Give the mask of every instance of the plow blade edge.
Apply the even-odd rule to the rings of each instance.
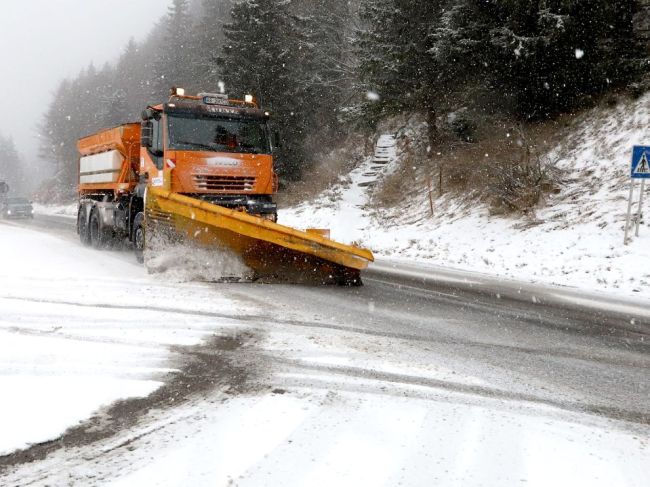
[[[374,259],[373,254],[368,250],[336,242],[314,232],[296,230],[240,211],[229,209],[207,202],[151,186],[147,191],[145,216],[146,234],[151,235],[153,230],[173,233],[176,238],[184,239],[204,247],[234,251],[254,273],[256,278],[296,282],[335,283],[349,285],[360,285],[360,271],[366,268]]]

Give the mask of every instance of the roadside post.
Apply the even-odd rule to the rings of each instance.
[[[638,179],[642,180],[635,224],[635,236],[639,236],[639,229],[642,216],[642,209],[644,197],[645,185],[645,180],[650,178],[650,146],[634,146],[632,151],[631,172],[631,179],[627,214],[625,228],[624,245],[627,245],[629,241],[629,230],[632,213],[632,209],[634,197],[634,190]]]

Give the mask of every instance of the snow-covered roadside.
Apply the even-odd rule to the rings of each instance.
[[[113,487],[155,485],[160,487],[205,486],[351,486],[462,486],[466,487],[527,485],[536,487],[603,486],[645,486],[650,479],[644,466],[649,460],[647,452],[634,436],[614,430],[606,433],[596,427],[547,420],[519,414],[498,412],[478,406],[466,407],[423,399],[351,393],[299,392],[255,398],[235,398],[217,410],[207,409],[193,417],[194,421],[182,421],[172,426],[171,430],[148,439],[156,448],[147,452],[135,451],[119,471],[124,475],[106,483]],[[79,468],[79,486],[89,481]],[[143,468],[137,468],[145,455],[150,459]],[[170,434],[180,442],[169,441]]]
[[[19,227],[0,224],[0,357],[0,387],[3,399],[0,405],[0,456],[30,444],[56,438],[66,429],[89,417],[100,408],[121,398],[146,396],[161,385],[165,373],[169,371],[169,345],[194,345],[215,332],[234,329],[238,324],[233,320],[181,313],[216,310],[226,314],[237,312],[235,305],[207,286],[186,283],[181,286],[156,280],[148,275],[142,266],[136,264],[130,252],[106,252],[99,254],[76,243]]]
[[[276,324],[262,346],[267,352],[312,364],[368,367],[368,373],[353,378],[314,369],[278,371],[274,380],[280,388],[260,394],[227,398],[217,391],[172,410],[154,411],[136,428],[90,446],[57,451],[41,462],[24,467],[5,479],[11,486],[14,479],[33,486],[62,485],[129,487],[139,485],[165,487],[202,486],[341,486],[378,485],[497,487],[524,485],[538,486],[645,487],[650,481],[650,473],[645,467],[650,460],[646,435],[604,418],[571,413],[540,405],[522,406],[433,388],[377,380],[370,371],[394,366],[396,371],[447,380],[477,381],[431,365],[421,369],[395,361],[399,346],[386,351],[385,343],[372,336],[361,340],[338,330],[307,329],[303,335],[290,326]]]
[[[158,486],[299,485],[429,485],[454,486],[574,485],[643,487],[650,482],[645,428],[632,429],[616,421],[568,412],[542,405],[511,404],[434,387],[380,380],[375,373],[401,374],[459,384],[492,386],[464,369],[443,367],[406,340],[347,332],[341,327],[296,327],[294,323],[327,321],[326,316],[296,313],[289,307],[256,309],[253,298],[242,311],[211,285],[169,282],[150,276],[125,252],[95,252],[82,247],[72,239],[64,239],[0,223],[0,254],[5,258],[0,273],[0,382],[4,397],[0,405],[0,453],[38,441],[55,438],[66,428],[120,397],[143,396],[158,386],[170,366],[168,344],[198,344],[208,335],[242,329],[236,314],[259,317],[247,322],[247,331],[261,330],[259,360],[271,357],[296,366],[268,370],[274,385],[254,394],[228,396],[218,387],[175,407],[150,410],[135,426],[88,445],[70,445],[49,454],[45,459],[2,472],[0,485]],[[336,366],[360,369],[356,376],[336,373]],[[292,292],[280,285],[275,292]]]
[[[76,203],[73,203],[65,205],[48,205],[37,203],[33,204],[35,214],[38,214],[52,216],[58,216],[77,219],[77,212],[78,208]]]
[[[434,199],[434,217],[430,215],[428,195],[424,194],[406,194],[404,207],[391,212],[371,212],[368,206],[370,190],[364,184],[373,165],[371,157],[337,184],[313,200],[293,208],[280,210],[280,222],[294,227],[331,228],[333,238],[346,242],[356,242],[371,248],[379,258],[416,261],[522,280],[569,286],[627,296],[650,291],[650,228],[647,221],[642,225],[640,236],[624,248],[623,239],[627,194],[629,190],[629,162],[632,144],[650,143],[646,129],[650,123],[650,95],[634,103],[627,103],[608,111],[594,110],[550,156],[565,173],[561,194],[548,196],[547,204],[537,210],[534,218],[521,219],[491,215],[485,206],[470,207],[448,195]]]

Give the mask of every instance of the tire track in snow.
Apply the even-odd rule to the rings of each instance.
[[[587,414],[645,426],[650,425],[650,414],[612,406],[607,406],[576,401],[559,399],[501,389],[494,387],[484,386],[411,375],[379,371],[360,367],[320,365],[303,361],[298,359],[278,358],[271,358],[272,362],[300,371],[306,371],[371,381],[386,385],[414,386],[430,388],[442,392],[449,392],[473,396],[482,399],[522,403],[526,405],[541,406],[547,406],[560,410],[574,413]],[[350,390],[356,392],[368,392],[359,387],[354,387]],[[399,396],[408,395],[408,389],[400,389]],[[330,390],[332,385],[330,381],[321,387]],[[309,387],[313,389],[321,388],[310,382]]]
[[[141,419],[152,410],[173,408],[183,404],[193,397],[217,389],[224,389],[225,393],[231,395],[247,394],[266,387],[259,380],[263,375],[258,365],[247,361],[241,351],[254,346],[257,339],[250,331],[228,337],[218,336],[201,345],[192,347],[170,347],[176,357],[178,372],[169,374],[167,382],[147,397],[121,400],[99,412],[89,420],[69,429],[58,439],[37,444],[25,449],[0,457],[0,476],[12,467],[41,460],[57,450],[65,448],[84,447],[115,436],[137,426]]]

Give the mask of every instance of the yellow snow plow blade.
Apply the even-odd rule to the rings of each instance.
[[[351,285],[360,285],[360,272],[375,260],[371,251],[335,242],[313,231],[301,231],[250,215],[245,212],[230,209],[159,188],[150,187],[147,191],[145,217],[146,235],[155,227],[163,228],[179,237],[209,248],[229,249],[235,252],[254,273],[257,278],[269,278],[297,282],[337,283]],[[145,237],[145,248],[150,237]]]

